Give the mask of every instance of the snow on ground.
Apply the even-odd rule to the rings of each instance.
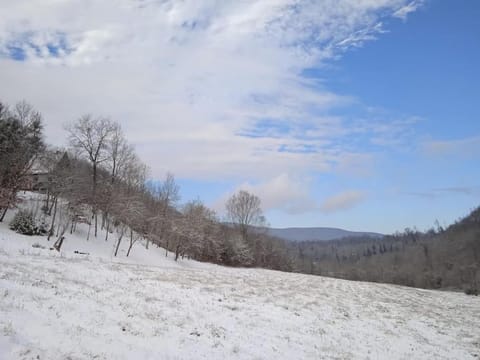
[[[187,260],[174,262],[171,255],[166,259],[163,249],[152,248],[148,251],[140,244],[136,244],[129,259],[125,258],[126,242],[119,257],[113,258],[113,238],[105,242],[102,235],[87,242],[85,225],[75,236],[68,234],[62,252],[51,251],[45,237],[26,237],[8,230],[8,220],[0,226],[0,359],[324,359],[475,359],[480,357],[480,298],[452,292],[431,291],[390,285],[358,282],[256,269],[233,269]],[[88,256],[75,254],[74,250],[90,252]],[[31,247],[36,243],[47,248],[43,249]]]

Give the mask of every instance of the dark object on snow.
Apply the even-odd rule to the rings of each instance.
[[[55,243],[53,247],[55,250],[60,251],[62,245],[65,238],[64,236],[61,236]]]
[[[75,254],[88,255],[90,254],[86,252],[74,251]]]
[[[464,292],[465,294],[470,295],[478,296],[479,294],[479,290],[476,288],[471,287],[464,290]]]

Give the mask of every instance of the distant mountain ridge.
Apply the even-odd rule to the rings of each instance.
[[[266,231],[269,235],[289,241],[325,241],[339,239],[349,237],[362,237],[366,236],[380,238],[384,236],[383,234],[372,232],[360,232],[344,230],[344,229],[324,227],[306,227],[304,228],[296,227],[290,228],[270,228]]]

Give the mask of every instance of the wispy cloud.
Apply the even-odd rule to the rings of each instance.
[[[439,195],[434,192],[422,191],[414,191],[410,192],[405,192],[406,195],[423,198],[426,199],[433,199],[437,197]]]
[[[141,157],[152,167],[152,176],[159,176],[167,169],[181,177],[206,178],[230,177],[245,180],[245,174],[264,182],[283,174],[340,169],[354,158],[369,159],[373,156],[359,147],[353,149],[348,138],[353,131],[344,118],[329,116],[330,109],[350,103],[350,98],[331,92],[316,81],[303,76],[304,69],[322,66],[350,49],[373,39],[383,32],[382,19],[413,11],[418,6],[406,0],[334,1],[290,0],[242,1],[186,0],[144,1],[114,0],[109,2],[76,0],[70,1],[17,0],[1,3],[2,21],[0,25],[0,82],[9,86],[0,88],[0,98],[11,102],[25,98],[34,103],[45,115],[48,140],[55,142],[64,137],[61,124],[86,112],[108,115],[123,123],[127,134],[136,144]],[[377,130],[365,129],[382,146],[393,139]]]
[[[349,190],[335,195],[328,198],[323,202],[320,208],[322,212],[329,213],[335,212],[343,210],[347,210],[355,206],[361,202],[366,199],[366,193],[362,191],[354,190]]]
[[[396,11],[395,11],[393,15],[405,21],[407,19],[408,15],[418,10],[425,2],[425,0],[414,0],[407,4],[407,5],[403,6]]]
[[[375,145],[403,150],[407,149],[412,150],[417,136],[415,132],[415,126],[423,120],[417,116],[409,116],[390,119],[387,117],[388,121],[375,121],[369,122],[368,126],[373,134],[371,138],[371,143]]]
[[[420,191],[406,192],[405,194],[417,197],[428,199],[433,199],[438,198],[443,196],[456,195],[468,196],[473,195],[480,194],[480,186],[451,186],[453,187],[434,188],[430,190],[424,191]]]
[[[460,194],[469,195],[474,193],[478,191],[480,189],[477,187],[473,187],[457,186],[459,187],[455,187],[437,188],[433,190],[437,192],[450,193],[456,193]]]

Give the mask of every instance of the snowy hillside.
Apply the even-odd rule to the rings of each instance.
[[[86,242],[86,228],[81,228],[74,236],[68,235],[61,253],[49,250],[52,242],[47,242],[45,237],[30,237],[19,235],[8,229],[8,219],[0,227],[0,359],[320,359],[474,359],[480,357],[480,298],[457,293],[423,290],[389,285],[365,283],[255,269],[233,269],[186,260],[174,262],[172,256],[166,258],[163,249],[152,248],[148,251],[140,244],[136,244],[130,257],[125,258],[125,247],[117,259],[112,256],[114,243],[113,238],[105,243],[103,236]],[[75,250],[91,253],[87,255],[74,254]]]

